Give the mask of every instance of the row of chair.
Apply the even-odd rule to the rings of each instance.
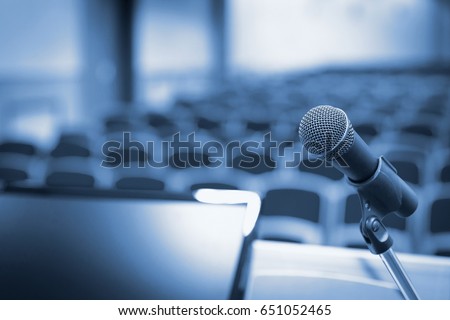
[[[187,192],[200,188],[246,189],[258,191],[263,198],[261,217],[258,227],[258,237],[265,239],[357,247],[365,246],[359,230],[359,221],[361,217],[361,209],[358,197],[349,189],[339,173],[339,179],[332,180],[328,177],[294,168],[269,172],[257,175],[230,168],[192,168],[184,170],[169,168],[150,170],[135,167],[114,169],[102,168],[99,172],[109,176],[109,184],[98,184],[92,175],[79,169],[83,162],[85,168],[92,164],[91,159],[81,158],[81,162],[77,164],[77,170],[60,170],[57,164],[53,165],[52,170],[45,178],[45,184],[55,187],[112,187],[122,189],[147,190],[166,190],[178,192]],[[420,198],[421,205],[416,215],[421,217],[404,220],[391,216],[386,223],[390,226],[399,251],[435,254],[446,254],[448,248],[445,244],[446,234],[450,232],[450,221],[447,211],[450,200],[447,184],[436,184],[416,189]],[[331,168],[321,168],[335,173]],[[80,162],[80,158],[70,158]]]
[[[3,171],[2,176],[4,180],[21,180],[34,173],[29,171],[30,165],[38,159],[43,161],[44,169],[52,171],[81,171],[89,174],[103,176],[101,166],[112,168],[126,167],[136,167],[146,169],[149,174],[158,172],[157,167],[166,166],[170,168],[180,169],[205,167],[219,170],[215,167],[224,167],[237,169],[231,172],[243,171],[256,175],[297,167],[302,172],[307,172],[325,177],[331,180],[343,180],[343,174],[333,168],[329,168],[325,163],[308,160],[302,151],[299,143],[292,143],[290,147],[280,148],[275,152],[265,153],[263,148],[249,150],[245,148],[225,149],[219,156],[211,154],[204,154],[192,148],[182,148],[179,153],[165,155],[159,149],[160,155],[153,154],[149,155],[145,150],[135,146],[125,149],[115,149],[102,158],[92,155],[92,151],[86,146],[69,142],[59,143],[45,158],[33,157],[37,149],[30,144],[6,142],[0,145],[0,167]],[[450,153],[448,149],[435,151],[428,153],[418,148],[385,143],[383,144],[372,144],[374,154],[383,155],[395,166],[400,176],[410,183],[419,186],[425,186],[430,183],[441,182],[445,183],[450,181]],[[153,157],[154,163],[149,162],[149,157]],[[12,170],[7,177],[8,168]],[[42,166],[37,168],[42,171]]]
[[[7,183],[28,179],[43,185],[62,187],[107,188],[185,192],[205,187],[254,190],[262,196],[263,203],[258,233],[263,238],[358,247],[364,245],[358,228],[360,209],[358,198],[346,184],[343,174],[336,170],[307,159],[298,140],[297,127],[301,117],[310,107],[324,103],[342,107],[348,115],[355,129],[370,146],[375,155],[384,155],[393,163],[401,177],[413,185],[419,195],[421,205],[417,213],[406,221],[389,217],[388,222],[400,251],[445,254],[449,219],[444,213],[449,193],[445,194],[450,178],[450,97],[448,89],[450,82],[448,75],[419,73],[325,72],[317,74],[290,75],[255,81],[238,80],[213,93],[200,97],[181,97],[165,112],[143,112],[131,109],[107,115],[99,121],[95,132],[63,133],[51,148],[44,150],[29,143],[6,141],[0,142],[0,179]],[[191,143],[177,153],[172,151],[167,152],[158,146],[174,140],[178,132],[184,140],[194,131],[196,140],[205,143],[215,141],[223,147],[232,143],[263,142],[265,134],[270,133],[273,140],[281,145],[276,151],[266,152],[262,146],[243,148],[236,153],[226,152],[221,166],[214,168],[214,159],[201,152]],[[168,167],[158,168],[147,165],[148,159],[165,160]],[[149,151],[147,142],[153,143],[157,147]],[[130,141],[127,147],[123,141],[128,137]]]
[[[264,195],[258,229],[258,236],[263,239],[341,246],[357,248],[366,248],[359,226],[362,215],[361,203],[358,196],[352,189],[345,192],[328,189],[319,193],[311,188],[298,188],[292,189],[271,189]],[[448,212],[450,204],[450,185],[438,185],[419,194],[419,207],[413,215],[407,219],[401,218],[393,214],[385,218],[384,221],[394,241],[394,248],[399,251],[404,252],[450,256],[450,218]],[[334,188],[346,188],[335,185]]]

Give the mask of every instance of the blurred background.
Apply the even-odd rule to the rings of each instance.
[[[164,190],[168,192],[187,192],[203,187],[242,189],[257,192],[263,200],[256,236],[261,239],[351,247],[365,247],[358,226],[361,215],[358,199],[341,174],[333,168],[314,168],[304,163],[286,167],[301,149],[297,135],[298,122],[306,111],[321,103],[343,108],[355,127],[377,156],[384,154],[418,193],[421,202],[417,212],[406,221],[392,217],[388,221],[398,251],[436,255],[450,255],[450,11],[450,2],[445,0],[393,0],[369,1],[347,0],[324,1],[301,0],[43,0],[0,0],[0,179],[5,183],[29,182],[40,186],[141,190]],[[131,132],[133,141],[169,141],[177,131],[185,136],[194,131],[199,142],[218,141],[224,146],[231,141],[262,141],[266,132],[282,146],[277,154],[271,154],[268,162],[242,163],[240,158],[227,153],[227,166],[212,168],[202,165],[180,169],[172,153],[168,168],[139,167],[149,156],[158,159],[167,156],[160,150],[124,149],[122,162],[130,167],[103,168],[99,164],[106,158],[101,146],[108,140],[122,141],[124,132]],[[268,157],[261,146],[257,146],[249,158]],[[194,149],[186,148],[184,160],[194,156]]]

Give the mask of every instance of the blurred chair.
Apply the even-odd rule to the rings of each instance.
[[[197,103],[197,102],[190,99],[182,98],[178,97],[174,103],[174,108],[178,108],[182,109],[191,110],[194,108]]]
[[[278,119],[272,125],[271,134],[273,139],[278,143],[279,143],[281,148],[292,147],[294,143],[298,141],[298,124],[292,124],[292,121],[288,121],[288,119]]]
[[[319,175],[335,181],[340,180],[344,177],[343,173],[331,166],[327,166],[325,162],[323,161],[312,161],[305,159],[303,160],[302,160],[299,166],[299,170],[303,172],[306,172]]]
[[[179,131],[175,123],[168,117],[162,114],[158,113],[149,113],[147,116],[147,124],[151,127],[155,129],[161,137],[167,137],[172,135]]]
[[[56,171],[58,172],[53,172],[48,175],[46,179],[46,185],[53,187],[85,187],[90,188],[94,187],[95,180],[93,176],[88,174],[81,173],[75,172],[64,172]]]
[[[415,185],[423,185],[431,179],[427,160],[426,153],[420,149],[404,147],[396,147],[394,144],[386,147],[384,154],[387,160],[393,164],[396,169],[399,176],[406,181]]]
[[[143,166],[147,163],[149,155],[143,150],[137,148],[133,148],[121,149],[108,153],[105,160],[108,160],[104,163],[107,167],[130,166],[131,163],[140,164]]]
[[[209,155],[204,153],[193,145],[186,148],[182,148],[173,154],[169,156],[168,162],[169,168],[164,169],[167,173],[165,177],[167,189],[174,192],[185,192],[190,191],[193,184],[200,183],[228,183],[228,179],[232,177],[226,177],[221,169],[221,164],[216,167],[210,160]],[[201,134],[195,134],[195,141],[202,142],[211,141],[209,136],[204,136]]]
[[[418,110],[418,115],[433,116],[441,117],[445,115],[445,109],[446,111],[445,105],[424,105],[423,107]]]
[[[431,97],[426,101],[420,109],[420,113],[425,114],[429,114],[439,116],[439,117],[444,115],[446,110],[446,109],[445,105],[448,100],[448,94],[439,94]]]
[[[11,153],[20,154],[24,155],[31,156],[35,155],[37,152],[36,148],[34,145],[24,142],[8,141],[6,141],[0,144],[0,153]]]
[[[390,160],[391,164],[396,168],[397,172],[398,175],[404,180],[408,182],[416,185],[421,184],[422,180],[421,177],[420,170],[417,164],[412,161],[404,160]]]
[[[435,128],[430,124],[416,123],[415,123],[401,127],[400,131],[404,133],[412,134],[422,136],[433,138],[436,138],[438,135]]]
[[[199,116],[197,119],[197,127],[200,129],[204,129],[208,131],[220,131],[220,122],[208,118],[204,116]]]
[[[437,180],[443,183],[449,183],[450,181],[450,150],[445,150],[441,151],[441,149],[438,153],[434,153],[432,157],[436,157],[442,161],[435,161],[435,165],[437,166],[436,174],[437,172]]]
[[[202,116],[194,120],[194,126],[190,132],[196,132],[196,134],[205,135],[209,136],[212,140],[210,141],[218,141],[216,142],[226,141],[227,139],[223,129],[223,124],[219,121]]]
[[[2,181],[6,183],[10,183],[16,181],[20,181],[25,180],[28,178],[28,174],[26,171],[19,169],[7,167],[3,167],[0,160],[0,181]]]
[[[297,189],[274,189],[267,192],[262,202],[261,212],[257,228],[257,235],[259,239],[288,241],[306,243],[320,244],[323,240],[323,228],[320,223],[320,214],[321,206],[319,194],[312,191]]]
[[[35,146],[29,143],[12,141],[4,141],[0,146],[0,180],[6,183],[10,183],[16,181],[21,181],[30,178],[33,160],[35,155],[37,154],[37,150]]]
[[[135,190],[164,190],[165,186],[164,182],[160,180],[146,177],[123,177],[116,182],[116,188],[120,189]]]
[[[133,163],[144,165],[147,163],[148,159],[149,156],[147,152],[143,150],[135,148],[130,148],[122,151],[122,156],[123,154],[122,162],[124,166],[129,165]]]
[[[88,157],[92,155],[89,148],[88,138],[83,134],[61,134],[59,141],[55,148],[51,151],[51,156],[55,158],[66,157]]]
[[[422,117],[418,119],[415,118],[415,111],[400,109],[395,116],[386,117],[386,120],[383,122],[383,126],[376,137],[371,141],[376,145],[394,145],[403,148],[413,148],[426,151],[433,150],[439,143],[439,139],[438,139],[441,129],[430,117]]]
[[[360,232],[360,222],[362,218],[362,212],[360,200],[358,194],[351,194],[346,197],[345,202],[344,212],[338,213],[340,218],[339,218],[335,227],[336,236],[335,245],[343,246],[353,248],[368,248]],[[390,234],[394,241],[394,249],[403,252],[412,252],[413,248],[411,232],[407,227],[406,219],[401,218],[392,213],[384,219],[383,222],[388,228]]]
[[[373,139],[377,137],[379,133],[379,129],[375,122],[366,122],[364,123],[352,123],[355,130],[361,137],[365,142],[369,144]]]
[[[29,175],[28,170],[29,172],[29,161],[28,157],[21,154],[14,154],[1,152],[0,155],[0,181],[3,181],[5,183],[10,183],[15,181],[19,181],[28,179]]]
[[[386,141],[392,144],[396,144],[400,146],[411,147],[423,150],[433,150],[439,143],[439,138],[442,132],[443,122],[436,121],[436,117],[430,117],[420,116],[420,118],[398,125],[397,123],[393,124],[392,123],[394,132],[390,136],[386,135]]]
[[[276,167],[276,163],[269,155],[265,155],[253,153],[246,154],[241,154],[232,159],[232,167],[238,170],[241,170],[248,173],[252,174],[257,175],[273,171]]]
[[[135,127],[133,123],[130,118],[126,115],[113,115],[108,117],[104,120],[104,124],[106,131],[107,132],[117,132],[130,131]]]
[[[393,249],[400,252],[416,252],[417,250],[414,244],[411,224],[414,218],[402,218],[394,214],[390,214],[390,215],[384,218],[383,222],[388,229],[391,236],[394,241]]]
[[[441,182],[448,183],[450,182],[450,163],[448,163],[441,169],[440,174],[440,176],[439,177]]]
[[[248,120],[246,126],[247,130],[266,133],[270,131],[271,129],[271,122],[269,121],[256,121]]]
[[[424,135],[401,132],[399,133],[395,133],[394,135],[385,137],[383,141],[391,143],[394,145],[397,145],[407,147],[413,147],[415,148],[429,151],[434,149],[439,142],[439,140],[433,137],[428,136]]]
[[[450,195],[448,192],[444,192],[432,201],[427,212],[424,220],[422,223],[423,227],[419,234],[422,253],[439,255],[450,256]],[[448,187],[444,190],[448,191]]]
[[[205,182],[207,183],[196,183],[191,185],[191,188],[190,186],[191,191],[202,189],[214,189],[233,190],[237,190],[239,189],[235,186],[230,184],[220,183],[212,183],[214,182],[209,183]]]
[[[210,161],[208,155],[202,153],[197,151],[188,151],[184,152],[184,151],[174,154],[169,157],[169,166],[175,169],[198,168],[210,165]]]
[[[222,125],[221,135],[225,141],[241,140],[246,138],[248,134],[245,129],[245,123],[242,118],[242,115],[236,111],[231,112],[223,122]]]
[[[147,151],[142,148],[135,146],[130,146],[129,148],[116,150],[107,156],[113,159],[106,164],[107,167],[111,168],[109,172],[111,173],[114,187],[119,189],[142,190],[165,190],[165,182],[163,178],[162,168],[151,167],[152,163],[149,158],[150,156]],[[157,150],[158,146],[151,151],[160,153],[161,150]],[[155,161],[164,161],[160,159],[152,159]]]
[[[335,220],[334,232],[332,238],[332,245],[354,248],[367,248],[367,247],[361,234],[359,226],[362,216],[361,205],[360,200],[358,195],[353,193],[344,198],[345,202],[343,204],[343,211],[336,212],[338,216]]]
[[[170,170],[164,169],[166,172],[165,178],[167,190],[174,192],[189,192],[203,188],[238,190],[248,190],[247,185],[247,177],[244,173],[231,168],[227,168],[223,166],[219,167],[213,167],[204,166],[200,167],[192,167],[181,170],[167,168]]]
[[[63,157],[61,158],[54,158],[49,161],[47,170],[46,185],[54,187],[85,187],[90,188],[94,187],[95,181],[95,173],[93,170],[93,166],[90,158],[76,157]]]

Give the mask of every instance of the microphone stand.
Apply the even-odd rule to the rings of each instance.
[[[359,183],[349,182],[358,189],[357,190],[361,203],[363,215],[360,224],[360,231],[371,253],[379,255],[384,264],[401,292],[403,296],[406,300],[419,300],[418,295],[403,267],[392,248],[393,241],[382,221],[384,217],[395,212],[404,218],[413,213],[417,204],[413,200],[415,197],[410,196],[409,187],[406,188],[399,183],[406,184],[402,180],[398,178],[395,168],[384,158],[380,157],[377,170],[373,176],[365,182]],[[404,190],[403,195],[400,190]]]
[[[379,255],[384,264],[401,292],[403,296],[406,300],[420,300],[415,289],[393,249],[392,250],[393,241],[389,234],[387,229],[381,221],[370,212],[370,207],[367,201],[361,198],[363,205],[363,218],[360,224],[360,229],[363,237],[371,253]]]

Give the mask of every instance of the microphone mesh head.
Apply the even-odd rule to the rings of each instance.
[[[328,161],[343,155],[349,150],[353,143],[354,139],[354,130],[344,111],[338,108],[326,105],[321,105],[311,109],[302,117],[299,127],[299,139],[309,153],[325,157]]]

